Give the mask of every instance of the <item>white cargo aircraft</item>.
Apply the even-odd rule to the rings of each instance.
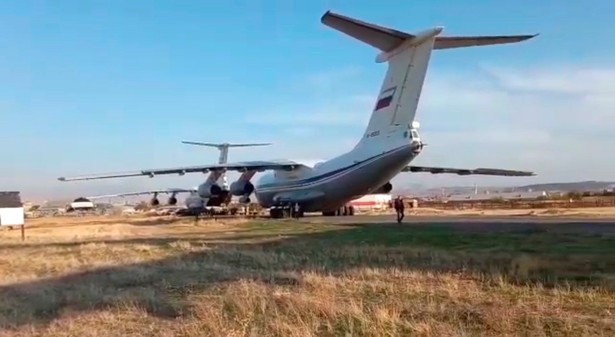
[[[436,27],[412,34],[364,22],[327,11],[321,18],[322,23],[380,50],[375,62],[387,62],[388,68],[366,130],[353,149],[336,157],[312,166],[293,161],[256,161],[143,170],[131,173],[94,175],[59,179],[66,181],[138,176],[153,176],[166,174],[209,173],[205,182],[198,186],[198,194],[205,198],[221,193],[221,189],[216,182],[225,171],[232,170],[241,172],[240,177],[230,185],[230,193],[237,196],[249,196],[254,192],[260,205],[269,209],[272,217],[284,216],[291,205],[300,207],[300,212],[321,212],[325,215],[333,215],[350,200],[368,194],[391,190],[390,180],[400,172],[417,172],[500,175],[507,176],[533,176],[533,172],[494,169],[462,169],[407,166],[421,152],[423,145],[418,132],[419,124],[414,119],[432,50],[511,43],[527,40],[537,35],[491,36],[438,36],[444,28]],[[261,176],[255,187],[250,181],[256,172],[273,171]]]
[[[226,200],[229,194],[218,193],[219,198],[201,198],[197,192],[197,187],[189,189],[177,188],[171,188],[143,191],[103,195],[85,197],[90,200],[145,195],[154,194],[150,202],[151,206],[156,206],[160,204],[158,197],[159,194],[170,194],[168,201],[168,205],[176,205],[177,201],[176,195],[180,193],[190,193],[185,202],[186,208],[202,208],[205,206],[218,206]],[[271,143],[244,143],[240,144],[222,143],[210,143],[187,141],[181,141],[185,144],[213,147],[217,148],[220,152],[219,157],[218,164],[226,164],[228,160],[228,152],[230,147],[250,147],[271,145]],[[223,174],[216,183],[221,186],[222,191],[228,191],[228,186],[226,174]],[[246,203],[247,201],[240,198],[240,202]]]

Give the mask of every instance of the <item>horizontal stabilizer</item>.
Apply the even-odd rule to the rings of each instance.
[[[532,35],[521,35],[499,36],[440,36],[435,39],[434,49],[447,49],[465,47],[489,45],[503,44],[520,42],[537,36],[538,34]]]
[[[322,23],[330,27],[346,34],[373,47],[385,52],[391,51],[401,44],[405,40],[415,36],[403,32],[369,23],[338,14],[327,11],[321,18]]]
[[[327,11],[321,18],[322,23],[332,28],[344,33],[381,51],[387,53],[392,51],[407,40],[418,38],[420,34],[411,34],[390,28],[377,25]],[[538,35],[537,34],[532,35],[489,36],[435,36],[434,49],[445,49],[476,46],[502,44],[520,42],[529,39]]]
[[[230,147],[245,147],[262,146],[267,146],[272,144],[270,143],[248,143],[244,144],[229,144]]]
[[[213,147],[221,147],[225,146],[232,147],[247,147],[260,146],[264,146],[271,145],[271,143],[245,143],[239,144],[219,143],[221,144],[213,143],[198,142],[192,141],[182,141],[182,143],[191,145],[195,145]]]
[[[408,166],[401,170],[404,172],[414,172],[412,173],[425,172],[435,174],[446,174],[469,175],[483,175],[506,176],[535,176],[535,173],[527,171],[508,170],[500,169],[486,168],[466,169],[435,167],[413,166]]]

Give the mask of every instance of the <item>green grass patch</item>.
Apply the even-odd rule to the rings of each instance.
[[[404,225],[372,224],[352,225],[313,224],[291,221],[262,221],[242,225],[263,239],[269,236],[290,236],[261,247],[287,256],[292,263],[284,268],[295,268],[299,265],[333,271],[341,269],[362,266],[418,268],[432,270],[464,270],[498,277],[505,276],[521,281],[536,281],[548,284],[567,282],[579,284],[609,283],[613,287],[611,275],[615,273],[615,236],[541,230],[471,231],[448,225]]]
[[[615,255],[615,235],[609,235],[539,231],[534,230],[501,232],[487,231],[482,233],[463,230],[440,225],[423,225],[419,226],[409,225],[356,225],[309,224],[289,221],[264,221],[245,224],[241,226],[251,229],[247,233],[264,235],[296,235],[317,245],[325,244],[346,245],[371,245],[434,248],[455,251],[480,252],[517,252],[551,254],[594,254]]]

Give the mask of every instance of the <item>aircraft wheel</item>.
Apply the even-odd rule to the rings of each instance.
[[[348,215],[350,216],[354,216],[354,206],[349,206],[348,209]]]

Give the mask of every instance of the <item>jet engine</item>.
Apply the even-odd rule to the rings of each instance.
[[[170,198],[169,196],[168,203],[170,205],[175,205],[177,202],[177,198],[175,196],[171,196]]]
[[[199,184],[197,191],[198,195],[202,198],[209,198],[212,196],[216,196],[221,194],[222,190],[222,188],[218,185],[214,183],[208,182],[206,182],[200,185]]]
[[[160,202],[159,201],[157,197],[155,196],[151,199],[150,204],[153,206],[158,206]]]
[[[235,196],[248,196],[254,191],[254,187],[252,183],[249,181],[234,181],[230,186],[230,193]]]
[[[377,189],[372,192],[374,194],[384,194],[389,193],[392,189],[392,184],[389,182],[386,183]]]

